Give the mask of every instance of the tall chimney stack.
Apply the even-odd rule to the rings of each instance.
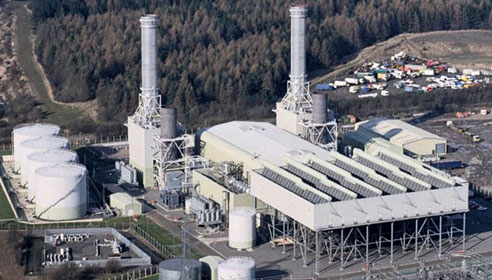
[[[144,100],[143,101],[144,110],[147,112],[152,112],[159,109],[155,98],[158,94],[159,89],[157,79],[158,79],[157,70],[157,36],[158,20],[157,15],[149,14],[150,15],[145,15],[140,18],[141,28],[141,50],[142,72],[142,82],[141,89]]]
[[[295,85],[299,85],[304,83],[307,76],[306,73],[306,57],[305,46],[306,24],[307,9],[306,5],[294,5],[289,9],[291,20],[291,69],[290,78],[291,82]]]

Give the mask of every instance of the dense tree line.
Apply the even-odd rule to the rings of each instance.
[[[56,100],[70,102],[97,99],[100,109],[97,116],[103,122],[121,122],[136,109],[140,79],[140,46],[139,17],[148,11],[160,15],[159,42],[159,68],[161,75],[159,82],[164,103],[175,105],[181,114],[180,118],[189,124],[209,124],[235,118],[269,118],[274,102],[284,94],[289,65],[289,1],[267,0],[250,1],[210,0],[65,0],[55,1],[33,0],[32,6],[37,35],[36,52],[45,68],[55,91]],[[308,68],[312,70],[328,68],[342,61],[362,48],[403,32],[419,32],[435,30],[477,28],[492,28],[491,2],[487,0],[306,0],[309,7],[307,43]]]

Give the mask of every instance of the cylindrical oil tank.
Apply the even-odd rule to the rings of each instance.
[[[84,165],[74,164],[58,164],[53,166],[43,167],[35,170],[36,193],[36,216],[41,219],[52,220],[68,220],[81,218],[87,213],[87,170]]]
[[[27,157],[27,172],[22,172],[21,177],[21,183],[23,184],[27,183],[28,189],[28,200],[34,199],[36,192],[35,171],[40,168],[43,167],[55,165],[61,163],[75,163],[79,160],[76,152],[66,149],[62,150],[50,150],[42,152],[34,153]]]
[[[159,280],[179,280],[183,279],[194,280],[201,280],[201,262],[193,259],[180,258],[176,258],[163,261],[159,263]]]
[[[317,123],[319,124],[326,123],[328,118],[327,113],[328,115],[327,106],[327,95],[325,94],[315,93],[313,94],[312,95],[313,104],[312,111],[312,117],[313,123]]]
[[[27,157],[34,153],[48,151],[48,150],[65,149],[69,148],[69,139],[62,137],[51,136],[49,137],[44,137],[28,140],[21,142],[20,146],[17,152],[19,153],[20,169],[21,174],[27,172]]]
[[[229,247],[237,249],[250,249],[254,247],[256,242],[256,214],[254,209],[243,207],[235,207],[229,214]]]
[[[254,259],[247,257],[233,257],[221,262],[218,266],[218,280],[228,280],[232,279],[237,280],[251,280],[255,279],[255,272],[256,272]]]
[[[161,137],[164,138],[169,139],[176,138],[177,134],[177,113],[176,108],[170,107],[165,107],[160,109],[161,119]]]
[[[24,141],[41,137],[54,136],[59,135],[61,130],[59,126],[50,124],[35,123],[31,124],[25,124],[19,125],[14,128],[12,133],[13,141],[14,170],[19,171],[20,167],[20,160],[18,150],[20,148],[20,144]]]

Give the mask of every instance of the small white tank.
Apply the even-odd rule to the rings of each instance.
[[[12,132],[13,144],[14,168],[15,171],[19,171],[20,167],[20,161],[19,154],[20,144],[27,140],[35,139],[41,137],[55,136],[59,134],[61,130],[59,126],[50,124],[35,123],[31,124],[22,124],[15,127]]]
[[[256,215],[255,210],[250,208],[240,207],[235,207],[229,214],[229,247],[237,249],[250,249],[254,247],[256,243]]]
[[[36,216],[41,219],[52,220],[69,220],[81,218],[87,213],[87,171],[85,166],[78,164],[59,164],[54,166],[42,167],[35,171],[36,191]]]
[[[230,279],[239,280],[251,280],[255,279],[255,272],[256,272],[254,259],[247,257],[233,257],[221,262],[218,266],[218,280],[232,280]]]
[[[191,210],[192,200],[191,198],[187,198],[185,201],[185,213],[186,215],[190,215],[192,214]]]
[[[21,176],[27,169],[27,157],[31,154],[38,152],[42,152],[50,150],[61,149],[65,149],[69,148],[69,139],[62,137],[51,136],[49,137],[44,137],[28,140],[21,142],[20,146],[18,150],[20,163],[20,168]]]
[[[34,198],[36,193],[35,172],[38,169],[42,167],[51,166],[61,163],[75,163],[79,160],[76,152],[66,149],[64,150],[52,150],[30,154],[27,158],[27,172],[22,172],[21,177],[21,184],[27,184],[28,190],[28,199],[30,200]]]

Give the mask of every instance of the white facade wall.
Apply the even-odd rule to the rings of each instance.
[[[255,172],[251,172],[251,194],[269,205],[313,230],[322,230],[358,226],[366,224],[389,222],[396,220],[414,219],[423,217],[468,212],[468,185],[451,188],[447,188],[424,191],[382,196],[352,200],[340,201],[314,205]]]
[[[153,138],[161,133],[159,128],[144,128],[135,123],[131,116],[128,119],[128,136],[130,165],[136,168],[142,175],[142,181],[145,188],[153,187],[153,156],[156,151],[154,147]]]

